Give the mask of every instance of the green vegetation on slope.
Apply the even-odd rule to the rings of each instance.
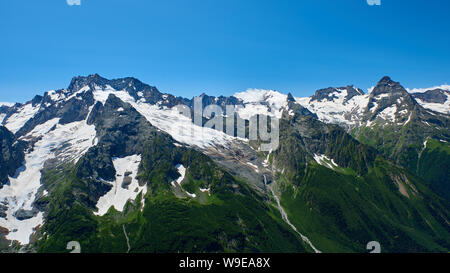
[[[296,181],[289,181],[282,175],[278,176],[277,187],[282,194],[281,202],[288,214],[291,222],[314,242],[317,248],[325,252],[365,252],[366,244],[370,241],[377,241],[381,243],[383,252],[447,252],[450,248],[450,229],[448,223],[448,211],[443,200],[432,193],[418,179],[379,157],[366,175],[360,176],[332,170],[317,164],[310,165],[306,168],[304,177]]]
[[[428,182],[429,187],[449,201],[450,199],[450,144],[433,139],[429,139],[426,143],[426,146],[419,156],[419,160],[417,166],[417,173]]]
[[[145,197],[140,196],[133,202],[129,200],[123,212],[119,212],[112,208],[102,217],[94,215],[95,203],[89,196],[95,196],[95,190],[102,187],[101,183],[91,180],[82,179],[76,176],[76,167],[47,171],[43,176],[51,197],[41,201],[47,207],[48,217],[43,229],[44,235],[36,244],[39,252],[67,252],[66,246],[69,241],[79,241],[83,252],[166,252],[170,253],[183,252],[306,252],[305,248],[300,237],[296,234],[282,221],[278,211],[254,193],[243,183],[222,170],[204,155],[191,149],[177,148],[163,139],[157,138],[145,146],[139,177],[142,181],[148,184],[149,191]],[[179,177],[174,168],[175,164],[183,164],[187,169],[188,187],[211,186],[211,194],[206,201],[195,198],[179,198],[174,194],[170,181]],[[145,198],[145,206],[141,208],[141,198]],[[128,248],[127,238],[128,236],[130,248]]]

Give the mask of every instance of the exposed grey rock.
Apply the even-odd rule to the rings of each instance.
[[[346,90],[347,94],[345,98],[345,102],[349,100],[353,97],[357,95],[362,95],[365,93],[360,89],[356,88],[352,86],[348,86],[344,87],[340,87],[336,88],[332,87],[317,90],[315,94],[311,98],[311,102],[314,101],[319,101],[326,100],[331,101],[337,98],[339,98],[333,93],[342,93],[341,89],[342,90]]]
[[[439,89],[435,89],[433,90],[429,90],[423,93],[415,93],[411,94],[414,98],[419,99],[425,102],[430,103],[438,103],[442,104],[446,102],[447,100],[447,95],[450,95],[450,91],[446,90]]]
[[[34,208],[35,209],[29,210],[20,209],[14,213],[14,216],[20,221],[21,221],[33,218],[34,217],[38,214],[39,210]]]
[[[41,106],[38,112],[29,120],[23,126],[16,134],[19,137],[25,135],[32,130],[38,125],[42,124],[49,120],[56,118],[60,118],[59,123],[62,124],[66,124],[78,121],[85,120],[89,112],[89,108],[94,104],[94,99],[92,91],[89,91],[77,94],[69,99],[57,102],[53,101],[49,93],[48,92],[42,97],[37,97],[33,100],[36,101],[40,98],[40,101],[35,103],[39,103]],[[56,94],[62,94],[66,97],[70,97],[72,93],[66,90],[57,90]]]
[[[7,206],[4,204],[0,203],[0,218],[6,218],[7,214],[6,216]]]
[[[0,188],[2,188],[4,184],[8,182],[8,176],[14,176],[18,168],[23,164],[24,160],[24,153],[25,143],[17,140],[13,133],[12,133],[6,128],[0,125]]]
[[[132,177],[128,176],[124,176],[121,186],[122,188],[127,189],[128,189],[129,186],[132,182]]]
[[[409,118],[409,114],[413,112],[424,112],[424,110],[414,99],[399,82],[395,82],[385,75],[378,83],[369,96],[369,101],[366,109],[365,110],[364,119],[367,121],[372,121],[376,119],[379,113],[383,112],[387,108],[394,106],[396,106],[396,111],[395,116],[397,121],[404,122]],[[403,112],[408,113],[402,116],[398,114]]]
[[[144,99],[147,103],[154,104],[158,103],[162,106],[166,106],[170,108],[178,104],[183,103],[177,98],[170,94],[163,94],[155,87],[143,83],[136,78],[130,77],[109,80],[104,78],[97,74],[93,74],[86,77],[81,76],[73,78],[68,88],[72,93],[86,86],[89,86],[91,91],[97,88],[105,88],[109,85],[116,90],[126,90],[135,100]]]

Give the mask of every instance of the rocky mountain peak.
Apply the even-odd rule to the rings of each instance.
[[[86,77],[87,76],[78,76],[73,78],[68,88],[69,92],[73,92],[77,91],[85,86],[90,86],[88,87],[94,88],[95,85],[100,86],[104,86],[107,84],[108,80],[102,77],[99,74],[95,73],[97,74],[92,74]]]
[[[380,84],[384,84],[395,83],[389,76],[385,76],[377,83]]]
[[[398,122],[402,124],[405,124],[410,121],[411,115],[412,112],[416,112],[416,115],[424,110],[399,82],[395,82],[389,77],[385,75],[378,83],[369,96],[369,100],[366,111],[371,121],[372,121],[379,117],[390,122]]]
[[[372,98],[383,94],[385,94],[409,95],[408,94],[408,93],[404,87],[398,82],[393,81],[390,77],[386,76],[380,80],[370,94]]]
[[[362,95],[364,95],[364,93],[361,89],[357,88],[356,88],[352,85],[347,85],[349,86],[341,87],[330,87],[322,89],[317,90],[315,94],[311,97],[311,101],[321,101],[325,100],[332,101],[335,99],[342,98],[343,96],[345,102],[349,100],[355,96]]]
[[[287,96],[288,103],[289,102],[294,102],[295,104],[296,101],[292,94],[289,92]]]
[[[80,76],[73,78],[68,88],[69,92],[72,93],[76,92],[87,86],[92,91],[100,89],[102,90],[107,89],[111,89],[119,91],[125,91],[137,101],[144,99],[148,103],[171,107],[179,103],[179,101],[173,96],[169,94],[162,94],[156,87],[148,85],[133,77],[128,77],[109,80],[97,74],[93,74],[86,77],[84,76]]]

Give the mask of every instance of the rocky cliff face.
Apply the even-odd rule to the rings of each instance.
[[[412,95],[415,99],[419,99],[424,102],[427,103],[433,103],[442,104],[446,103],[450,94],[450,91],[441,89],[432,89],[434,90],[429,90],[422,93],[413,93]]]
[[[9,181],[8,177],[15,175],[17,170],[22,166],[24,159],[24,152],[25,144],[22,142],[17,140],[15,136],[3,126],[0,126],[0,188]]]

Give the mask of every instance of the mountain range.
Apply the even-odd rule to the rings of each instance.
[[[96,74],[85,77],[75,77],[66,89],[52,90],[25,103],[0,104],[0,252],[67,252],[66,245],[73,241],[79,242],[83,252],[152,252],[366,252],[367,242],[379,241],[383,252],[448,252],[450,248],[449,202],[450,196],[450,148],[449,144],[450,86],[409,90],[385,76],[367,93],[353,86],[321,88],[311,97],[299,98],[272,90],[251,89],[231,96],[214,97],[203,94],[196,99],[183,98],[160,92],[157,88],[130,77],[110,80]],[[227,105],[239,106],[232,118],[241,121],[246,126],[243,134],[195,125],[194,117],[180,113],[177,106],[183,105],[194,114],[197,100],[204,107],[217,104],[223,111],[221,118],[230,119]],[[268,151],[261,149],[264,139],[250,139],[250,119],[279,119],[279,146]],[[213,120],[211,116],[201,119],[203,125]]]

